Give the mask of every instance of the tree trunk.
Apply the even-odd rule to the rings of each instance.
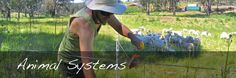
[[[27,9],[25,9],[24,12],[24,16],[27,17]]]
[[[160,7],[159,3],[158,5],[158,0],[155,0],[155,12],[156,10],[157,12]]]
[[[209,2],[208,7],[209,12],[210,14],[212,10],[211,7],[212,3],[211,0],[208,0],[208,4]]]
[[[147,15],[150,15],[150,0],[147,0],[146,4],[147,2],[146,7],[147,8],[146,11]]]
[[[172,8],[173,10],[172,9],[173,13],[174,17],[176,14],[176,0],[172,0]]]
[[[11,11],[10,10],[12,9],[8,8],[7,7],[7,12],[6,16],[7,20],[11,20]]]
[[[4,18],[5,14],[4,16],[4,12],[5,11],[1,10],[1,17]]]
[[[206,5],[204,6],[206,14],[209,15],[210,15],[211,11],[211,1],[210,0],[206,0]]]
[[[53,0],[53,11],[51,11],[51,16],[54,17],[56,16],[56,9],[57,11],[56,6],[57,8],[56,0]]]
[[[219,0],[217,0],[217,6],[216,11],[218,14],[220,10],[219,9]]]
[[[17,19],[17,21],[20,21],[20,8],[18,7]]]
[[[31,7],[29,15],[30,17],[34,17],[34,13],[32,8]]]
[[[54,17],[55,15],[55,9],[54,9],[50,11],[51,17]]]

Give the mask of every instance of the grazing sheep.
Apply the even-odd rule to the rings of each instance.
[[[137,29],[131,29],[131,30],[134,34],[143,35],[143,33],[142,32],[146,30],[144,27],[145,26],[141,26]]]
[[[195,38],[193,42],[194,46],[194,49],[195,51],[199,49],[201,44],[201,42],[200,38]]]
[[[136,33],[137,37],[144,41],[145,46],[145,50],[158,51],[176,51],[175,49],[177,48],[181,50],[188,51],[196,51],[198,50],[201,43],[201,42],[200,38],[194,38],[191,36],[183,36],[184,31],[185,32],[190,33],[195,35],[199,35],[200,32],[201,34],[201,35],[208,36],[209,36],[209,32],[206,31],[202,32],[201,32],[194,30],[189,30],[185,29],[182,31],[173,31],[172,28],[168,28],[170,29],[163,29],[161,33],[158,33],[148,32],[147,35],[142,34],[138,33]],[[141,32],[147,30],[142,26],[137,29],[137,31]]]
[[[184,42],[182,45],[183,48],[187,51],[194,51],[194,44],[192,43],[188,43]]]
[[[189,43],[193,43],[194,40],[192,36],[186,36],[186,38],[184,38],[184,42]]]
[[[175,45],[176,47],[180,48],[184,38],[178,34],[177,33],[173,33],[170,37],[169,41],[170,43]]]
[[[147,29],[143,26],[141,26],[139,28],[141,31],[145,31]]]
[[[162,32],[169,33],[167,32],[172,32],[173,28],[168,28],[170,29],[163,29]]]
[[[227,39],[231,36],[228,35],[231,35],[225,32],[222,32],[220,36],[221,39]]]
[[[212,36],[210,35],[212,34],[207,31],[203,31],[202,33],[201,31],[201,36],[203,36],[207,37]]]
[[[232,39],[233,35],[231,34],[229,34],[229,38],[227,40],[228,46],[230,46],[232,42]]]
[[[183,36],[183,32],[181,31],[173,31],[173,33],[179,35],[179,36]]]
[[[135,34],[137,34],[142,35],[140,33],[142,32],[138,29],[131,29],[131,31]]]
[[[236,32],[232,32],[229,34],[236,35]]]
[[[181,30],[186,33],[187,32],[189,31],[186,29]]]
[[[199,36],[199,31],[195,31],[191,33],[194,34],[192,35]]]
[[[152,34],[151,36],[152,38],[151,39],[153,43],[155,46],[159,46],[160,47],[164,45],[164,41],[160,39],[160,35],[156,34]]]

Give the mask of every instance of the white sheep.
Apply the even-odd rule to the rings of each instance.
[[[230,36],[228,35],[231,35],[225,32],[222,32],[220,36],[221,39],[229,39]]]
[[[183,36],[183,32],[181,31],[173,31],[173,33],[179,35],[179,36]]]
[[[233,35],[236,35],[236,32],[232,32],[229,34]]]
[[[186,33],[187,32],[189,31],[186,29],[181,30]]]
[[[193,51],[199,49],[200,43],[201,43],[199,38],[193,38],[192,36],[188,36],[186,37],[182,36],[183,31],[184,32],[187,32],[195,35],[199,35],[200,32],[195,30],[191,30],[185,31],[187,30],[179,31],[172,31],[172,28],[167,29],[163,29],[162,32],[163,33],[150,33],[146,35],[144,35],[140,32],[147,30],[142,26],[137,29],[133,30],[133,31],[138,37],[139,38],[143,41],[144,41],[145,46],[147,50],[153,50],[170,51],[174,51],[176,50],[172,48],[174,47],[182,49],[186,49],[188,51]],[[206,36],[209,35],[209,32],[205,31],[201,33]]]
[[[131,31],[135,34],[137,34],[141,31],[138,29],[131,29]],[[140,35],[140,34],[139,33],[139,35]]]
[[[183,47],[188,51],[194,51],[194,44],[192,43],[183,43]]]
[[[200,47],[201,43],[201,39],[199,38],[194,38],[193,45],[194,43],[194,50],[198,50]]]
[[[134,34],[143,35],[143,33],[141,32],[146,31],[145,27],[143,26],[141,26],[137,29],[131,29],[131,30]]]
[[[165,28],[161,31],[167,33],[169,32],[172,32],[173,28],[165,29]]]
[[[203,31],[202,33],[201,31],[201,36],[203,36],[207,37],[212,36],[210,35],[212,34],[207,31]]]

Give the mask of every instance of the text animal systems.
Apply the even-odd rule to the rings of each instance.
[[[77,64],[79,60],[80,59],[76,59],[71,61],[68,63],[74,67],[68,67],[70,66],[66,67],[70,70],[77,69],[79,70],[75,73],[78,74],[82,68],[86,70],[92,69],[95,70],[108,70],[112,69],[117,70],[122,70],[126,68],[126,66],[127,62],[125,62],[117,64],[106,64],[100,63],[100,60],[95,61],[97,62],[81,63],[81,65]],[[58,70],[58,69],[60,65],[63,60],[61,59],[60,58],[59,62],[55,63],[49,63],[39,64],[38,60],[34,60],[36,61],[33,63],[29,63],[28,58],[25,58],[23,61],[18,64],[17,69],[18,71],[19,69],[26,70]],[[32,62],[31,60],[30,62]]]

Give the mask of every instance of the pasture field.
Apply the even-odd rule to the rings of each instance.
[[[228,48],[226,40],[220,38],[220,34],[223,32],[231,33],[229,32],[236,32],[236,13],[232,12],[221,14],[214,14],[214,13],[210,16],[206,16],[205,14],[192,12],[184,13],[179,13],[178,12],[176,16],[172,16],[171,13],[161,12],[153,13],[149,16],[147,16],[143,13],[127,13],[123,15],[116,15],[119,20],[124,24],[130,28],[133,29],[143,26],[148,29],[152,32],[160,32],[164,29],[172,28],[173,30],[180,31],[184,29],[192,29],[200,31],[208,31],[212,35],[207,37],[205,36],[198,36],[201,40],[201,49],[198,53],[193,55],[188,52],[180,52],[180,51],[172,53],[153,52],[145,51],[141,52],[137,52],[128,39],[120,36],[120,42],[122,47],[120,57],[121,61],[125,61],[126,56],[128,53],[128,56],[135,53],[141,55],[141,59],[137,60],[141,63],[138,67],[131,69],[126,69],[119,71],[120,78],[236,78],[236,58],[235,60],[236,52],[236,36],[234,36],[230,47],[229,48],[230,52],[227,56]],[[13,66],[12,72],[17,73],[13,75],[3,71],[11,69],[8,65],[14,66],[11,61],[18,63],[17,58],[10,58],[14,55],[7,55],[8,52],[15,52],[30,51],[43,52],[55,54],[62,39],[69,17],[57,17],[53,18],[45,17],[36,17],[30,20],[33,21],[30,23],[28,18],[23,18],[18,21],[13,17],[10,22],[3,18],[0,18],[0,48],[2,61],[0,61],[0,67],[5,69],[0,69],[1,73],[7,75],[0,76],[2,78],[12,78],[17,76],[21,78],[27,77],[25,73],[30,71],[15,71]],[[103,57],[106,59],[115,59],[115,51],[117,34],[110,26],[106,25],[101,28],[98,36],[96,38],[94,44],[94,49],[95,53],[100,53],[98,57],[103,56],[107,51],[111,53],[108,57]],[[28,76],[34,75],[38,78],[58,78],[58,71],[50,71],[42,70],[42,72],[31,72]],[[97,78],[115,78],[116,72],[115,70],[98,70],[96,72]],[[43,58],[41,56],[41,60],[46,60],[42,62],[49,62],[56,61],[56,57],[57,56],[54,55]],[[226,57],[228,57],[227,64],[225,65],[226,61]],[[188,35],[197,36],[190,34],[185,34]],[[43,73],[47,73],[46,75]]]
[[[207,37],[203,36],[200,36],[201,42],[202,51],[227,51],[227,45],[226,40],[220,38],[220,34],[223,32],[231,33],[229,32],[236,32],[236,26],[235,28],[236,22],[236,13],[232,12],[231,13],[221,14],[222,15],[214,14],[210,15],[212,16],[207,16],[203,14],[180,14],[176,16],[171,16],[171,13],[154,13],[150,17],[140,13],[134,15],[130,14],[122,15],[116,15],[120,21],[131,29],[134,29],[143,26],[148,29],[152,32],[160,32],[164,29],[168,29],[171,28],[176,31],[181,31],[184,29],[190,30],[191,29],[201,31],[199,32],[207,31],[212,35]],[[63,32],[65,31],[68,20],[67,21],[68,17],[61,17],[51,18],[43,17],[39,17],[31,20],[32,22],[30,27],[29,18],[24,18],[19,21],[13,18],[10,22],[2,18],[0,20],[1,24],[0,28],[1,32],[1,51],[18,51],[23,50],[23,51],[27,50],[44,51],[56,51],[59,44],[63,36]],[[115,42],[117,35],[115,31],[111,27],[106,25],[102,27],[98,37],[96,39],[94,46],[95,51],[115,51]],[[121,37],[121,43],[126,51],[133,51],[133,47],[125,37]],[[236,42],[234,37],[233,41],[230,47],[230,51],[236,51]],[[194,35],[189,34],[193,37]],[[50,43],[46,42],[49,41]]]

